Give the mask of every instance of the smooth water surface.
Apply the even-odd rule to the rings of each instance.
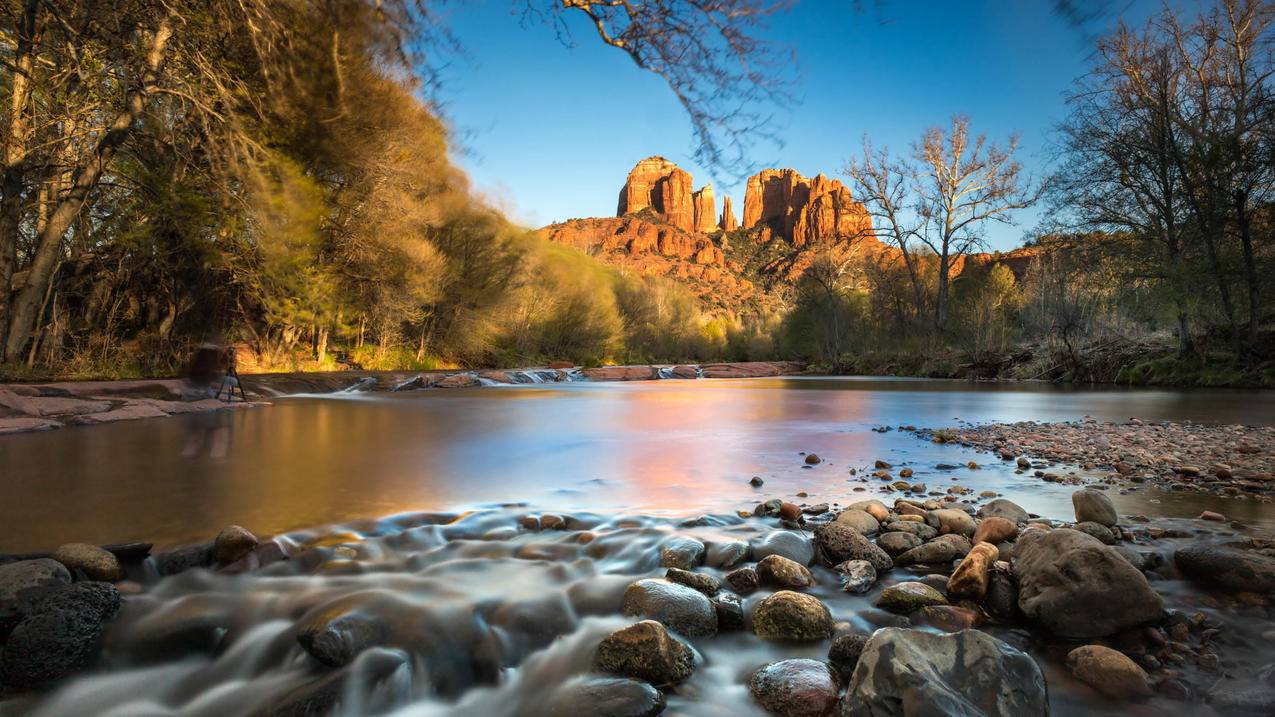
[[[997,384],[901,379],[777,378],[772,379],[553,384],[279,399],[274,406],[215,414],[144,420],[0,438],[0,552],[49,550],[64,542],[150,541],[163,545],[208,539],[228,523],[239,523],[261,535],[401,512],[517,502],[552,510],[630,511],[674,515],[746,509],[761,498],[808,492],[808,503],[852,500],[850,473],[879,458],[915,467],[917,481],[950,481],[1003,492],[1034,512],[1066,518],[1071,488],[1015,476],[1008,464],[958,448],[925,443],[906,431],[872,432],[878,426],[940,427],[963,421],[1075,420],[1083,417],[1255,424],[1275,424],[1275,392],[1077,388],[1030,383]],[[1218,499],[1194,494],[1162,494],[1151,490],[1115,497],[1123,512],[1192,516]],[[1229,516],[1270,523],[1254,503],[1225,501]],[[973,456],[986,465],[983,470],[938,471],[936,462],[963,463]],[[803,469],[802,451],[818,453],[825,461],[815,468]],[[760,490],[746,485],[754,474],[767,480]]]

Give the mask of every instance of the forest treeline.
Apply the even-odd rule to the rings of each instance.
[[[716,357],[741,340],[731,322],[706,317],[685,287],[660,279],[622,275],[570,250],[548,245],[477,198],[450,158],[449,134],[430,100],[435,69],[456,45],[428,0],[7,0],[3,2],[4,165],[0,218],[0,346],[8,375],[106,376],[179,372],[194,343],[212,340],[243,344],[261,369],[333,368],[338,360],[374,368],[526,363],[547,358],[586,360]],[[749,38],[751,0],[634,15],[611,3],[544,1],[523,8],[561,31],[567,11],[587,14],[601,37],[664,78],[687,107],[706,162],[725,167],[732,144],[718,121],[743,78],[721,62],[739,53],[765,56],[765,47]],[[697,49],[696,66],[669,65],[666,54]]]
[[[1202,16],[1183,20],[1166,10],[1141,28],[1121,27],[1098,41],[1092,72],[1079,79],[1058,132],[1056,174],[1030,178],[1016,162],[1017,141],[990,142],[959,115],[897,154],[866,141],[844,170],[853,195],[864,203],[888,252],[827,252],[793,285],[771,287],[788,311],[740,316],[707,311],[685,286],[670,279],[625,274],[515,225],[476,195],[451,159],[452,139],[432,100],[437,69],[457,46],[429,0],[0,0],[0,88],[5,98],[0,198],[0,373],[4,377],[165,375],[180,371],[195,344],[212,340],[244,345],[260,369],[421,368],[437,365],[508,366],[562,358],[582,363],[803,358],[833,370],[1111,380],[1117,374],[1095,350],[1116,342],[1172,346],[1165,362],[1219,368],[1206,382],[1252,382],[1253,370],[1271,375],[1275,116],[1270,1],[1220,0]],[[766,135],[758,102],[784,100],[783,55],[756,38],[772,3],[744,0],[711,3],[512,0],[513,7],[563,33],[571,13],[587,16],[589,31],[664,80],[687,112],[701,164],[725,172],[741,169],[750,137]],[[1011,222],[1029,205],[1049,209],[1030,250],[1005,261],[971,261],[992,222]],[[1128,381],[1147,371],[1145,346],[1140,365],[1121,365]]]
[[[948,129],[930,129],[908,153],[893,154],[865,140],[863,150],[847,167],[853,190],[873,215],[877,236],[894,250],[856,261],[823,256],[803,277],[789,325],[805,354],[837,370],[1087,380],[1275,386],[1275,58],[1275,4],[1258,0],[1217,0],[1196,16],[1182,18],[1166,7],[1141,27],[1120,26],[1097,42],[1091,70],[1068,95],[1068,114],[1057,127],[1055,172],[1035,179],[1019,176],[1013,139],[1000,146],[971,132],[968,119],[957,117]],[[983,247],[983,228],[1033,203],[1044,208],[1045,219],[1026,248],[1003,260],[970,263],[949,282],[947,268]]]

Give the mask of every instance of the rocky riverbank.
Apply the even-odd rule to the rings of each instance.
[[[714,378],[755,378],[799,374],[805,366],[801,363],[780,361],[702,364],[618,366],[579,368],[565,364],[525,369],[467,371],[398,372],[339,371],[335,372],[242,375],[241,379],[246,402],[209,399],[204,392],[195,392],[181,379],[161,379],[23,384],[0,384],[0,435],[123,421],[267,405],[271,399],[293,395],[462,388],[496,385],[555,383],[580,380],[595,381],[619,381]]]
[[[235,525],[206,543],[149,555],[149,546],[64,545],[48,556],[12,556],[0,569],[0,679],[11,694],[0,714],[64,715],[135,711],[162,698],[177,712],[196,703],[219,714],[279,715],[353,713],[528,715],[772,714],[793,717],[964,713],[998,716],[1129,713],[1263,715],[1275,712],[1275,547],[1271,534],[1213,519],[1175,520],[1118,514],[1102,481],[1074,492],[1072,516],[1036,516],[994,492],[916,484],[909,468],[877,463],[848,469],[843,501],[809,505],[802,494],[749,501],[735,514],[668,517],[552,513],[511,506],[458,513],[417,513],[260,539]],[[152,682],[161,673],[183,690],[161,698]],[[765,494],[766,482],[756,478],[740,492]],[[108,680],[137,689],[100,692]],[[57,690],[86,669],[91,677]],[[808,454],[803,462],[816,468],[826,461]],[[231,674],[244,688],[223,689]]]
[[[1136,418],[1124,423],[1099,422],[1091,419],[1062,423],[1023,422],[922,430],[917,435],[942,443],[955,443],[996,454],[1002,460],[1016,462],[1018,472],[1053,482],[1079,482],[1078,469],[1113,486],[1149,484],[1175,491],[1206,492],[1241,499],[1270,502],[1275,491],[1275,427],[1181,423],[1146,423]]]

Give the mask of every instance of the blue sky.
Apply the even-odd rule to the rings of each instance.
[[[792,92],[801,100],[790,107],[774,108],[783,146],[757,145],[752,160],[760,166],[793,167],[807,176],[821,172],[837,177],[865,133],[877,144],[902,152],[929,126],[946,123],[955,112],[969,115],[973,128],[1001,141],[1016,131],[1021,136],[1020,160],[1035,174],[1046,172],[1054,126],[1064,115],[1064,93],[1085,70],[1092,51],[1087,33],[1054,15],[1052,0],[987,0],[963,3],[922,0],[865,0],[858,11],[851,0],[803,0],[772,21],[766,36],[795,50],[799,78]],[[693,145],[689,122],[661,79],[638,69],[625,55],[598,42],[587,25],[572,21],[573,46],[559,43],[551,26],[520,17],[515,0],[465,0],[445,5],[445,18],[465,49],[449,61],[439,96],[457,142],[457,160],[468,171],[475,186],[518,222],[534,227],[574,217],[614,215],[618,191],[634,162],[657,153],[669,158],[693,174],[696,187],[712,181],[720,206],[723,193],[732,195],[737,215],[742,211],[743,185],[725,186],[691,160]],[[1037,224],[1036,211],[1021,212],[1016,226],[991,228],[988,237],[993,248],[1011,249]],[[1130,0],[1124,5],[1126,19],[1137,23],[1159,3]],[[1114,14],[1087,28],[1092,33],[1115,23]],[[533,0],[550,6],[557,0]]]

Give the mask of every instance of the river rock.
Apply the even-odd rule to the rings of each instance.
[[[985,542],[993,544],[998,544],[1006,541],[1010,541],[1017,537],[1019,531],[1017,524],[1005,518],[997,516],[991,516],[982,520],[977,526],[972,539],[973,543]]]
[[[856,502],[849,505],[846,510],[859,510],[867,513],[880,523],[886,522],[889,518],[890,512],[887,506],[879,500],[873,499],[869,500]]]
[[[749,545],[742,541],[725,541],[712,543],[706,546],[705,564],[710,567],[718,569],[729,569],[738,566],[747,561],[749,554]]]
[[[687,586],[711,597],[717,593],[721,586],[721,580],[712,575],[688,571],[670,567],[666,572],[665,578],[673,582]]]
[[[719,631],[738,630],[745,628],[744,613],[740,597],[731,593],[721,592],[710,599],[716,613]]]
[[[790,659],[766,665],[754,672],[749,681],[749,689],[755,701],[766,710],[784,717],[821,717],[829,712],[836,703],[839,684],[837,675],[823,662],[811,659]]]
[[[761,538],[750,542],[750,549],[754,560],[761,560],[770,555],[779,555],[804,565],[808,565],[812,562],[814,555],[814,547],[810,539],[801,534],[791,531],[774,531]]]
[[[725,580],[731,587],[736,592],[742,595],[747,595],[757,590],[760,585],[760,578],[756,570],[751,567],[744,567],[733,571],[725,576]]]
[[[301,647],[317,661],[330,667],[342,667],[354,661],[363,651],[373,647],[385,645],[389,639],[390,627],[374,615],[358,611],[335,611],[325,605],[312,615],[302,620],[297,628],[297,640]]]
[[[1018,613],[1018,592],[1017,585],[1009,568],[1005,563],[994,563],[989,573],[987,590],[980,605],[988,615],[997,620],[1007,622],[1015,619]]]
[[[85,543],[71,543],[60,546],[51,556],[73,573],[78,570],[84,573],[90,580],[110,582],[118,581],[124,579],[124,571],[116,556],[100,547]]]
[[[251,717],[294,717],[332,714],[342,702],[349,700],[362,705],[373,696],[369,693],[392,674],[401,669],[408,658],[402,651],[379,648],[374,648],[363,653],[354,663],[271,697],[256,710],[251,713]]]
[[[976,627],[981,623],[981,615],[977,610],[953,605],[930,605],[909,614],[909,618],[913,624],[931,626],[949,632],[955,632]]]
[[[951,533],[946,535],[942,535],[922,545],[912,549],[895,558],[895,563],[901,566],[917,564],[945,564],[964,557],[970,551],[972,547],[966,538],[957,534]]]
[[[229,565],[242,559],[255,550],[259,544],[258,538],[251,532],[239,525],[229,525],[219,533],[214,541],[213,550],[213,558],[219,565]]]
[[[708,598],[696,590],[661,579],[648,578],[636,581],[625,590],[622,602],[622,613],[628,616],[639,616],[657,621],[687,637],[711,636],[717,632],[716,612]]]
[[[814,596],[785,590],[770,594],[758,604],[753,615],[753,631],[760,637],[779,640],[807,641],[824,639],[831,634],[833,627],[830,611],[824,603]]]
[[[663,544],[660,550],[661,566],[667,568],[676,568],[689,571],[701,564],[705,555],[705,546],[700,541],[683,537],[676,537]]]
[[[872,535],[877,533],[881,527],[878,520],[866,511],[854,509],[842,510],[838,515],[835,522],[852,528],[863,535]]]
[[[190,569],[208,567],[213,564],[213,543],[209,542],[185,547],[154,555],[149,559],[154,566],[158,576],[165,577],[178,574]]]
[[[879,574],[893,568],[893,561],[887,553],[848,525],[834,522],[819,526],[814,531],[821,562],[828,566],[833,566],[851,560],[868,560]]]
[[[533,712],[534,717],[654,717],[662,713],[666,706],[666,699],[660,691],[645,682],[624,678],[584,675],[573,678],[555,689],[542,712]]]
[[[594,662],[595,667],[600,671],[644,680],[658,686],[677,684],[689,678],[694,669],[694,656],[692,650],[669,634],[663,625],[653,620],[645,620],[611,633],[598,646]]]
[[[757,574],[762,584],[771,587],[787,589],[798,589],[812,586],[815,582],[813,575],[805,566],[779,555],[770,555],[760,561],[756,567]]]
[[[877,607],[899,614],[906,615],[925,607],[933,605],[947,605],[947,599],[939,592],[933,588],[921,582],[908,581],[895,584],[885,588],[875,603]]]
[[[885,525],[883,529],[887,534],[890,532],[902,532],[914,535],[922,541],[926,541],[938,536],[938,530],[923,522],[913,521],[895,521]]]
[[[876,570],[870,562],[865,560],[851,560],[838,564],[834,569],[842,575],[842,589],[847,592],[861,594],[868,592],[876,582],[877,578]]]
[[[1271,676],[1269,666],[1267,678],[1228,678],[1220,680],[1210,688],[1208,696],[1209,705],[1215,710],[1226,715],[1235,715],[1243,717],[1268,717],[1275,713],[1275,676]]]
[[[933,634],[917,630],[888,627],[876,631],[869,640],[853,674],[850,687],[839,708],[839,717],[905,717],[927,715],[966,715],[972,717],[1043,717],[1049,713],[1046,683],[1039,667],[1028,655],[981,631],[969,630],[947,634]]]
[[[1190,545],[1174,552],[1174,562],[1184,575],[1198,582],[1214,585],[1234,591],[1269,592],[1275,591],[1275,558],[1260,553],[1213,545]]]
[[[1139,699],[1151,696],[1152,692],[1146,672],[1122,652],[1100,645],[1085,645],[1074,649],[1067,654],[1066,663],[1073,676],[1108,697],[1119,700]]]
[[[993,544],[981,542],[973,547],[953,572],[947,583],[947,593],[952,598],[969,598],[977,601],[982,599],[987,591],[991,566],[997,560],[999,552]]]
[[[29,589],[21,595],[23,617],[11,631],[0,655],[0,683],[17,688],[30,688],[48,685],[87,667],[95,661],[99,652],[105,622],[114,616],[120,605],[119,592],[113,585],[103,582],[88,582],[75,584],[53,584]]]
[[[1029,513],[1012,501],[1002,498],[997,498],[980,507],[976,513],[977,517],[985,519],[991,517],[998,517],[1006,519],[1016,524],[1026,523],[1030,517]]]
[[[828,653],[828,662],[836,669],[843,681],[847,681],[857,665],[864,648],[868,640],[867,636],[856,634],[842,634],[834,638]]]
[[[1094,522],[1108,527],[1116,525],[1118,521],[1118,516],[1114,506],[1105,493],[1091,489],[1083,489],[1072,493],[1072,501],[1077,522]]]
[[[961,509],[940,509],[930,511],[930,518],[938,522],[937,526],[940,535],[949,534],[955,534],[967,537],[973,536],[976,530],[974,518]],[[926,520],[932,525],[932,520]]]
[[[1091,521],[1075,523],[1071,529],[1087,534],[1103,543],[1107,545],[1113,545],[1117,542],[1117,538],[1113,530],[1101,524]]]
[[[1013,572],[1019,587],[1018,606],[1026,616],[1062,637],[1084,638],[1105,636],[1159,619],[1163,611],[1162,599],[1148,584],[1144,576],[1114,550],[1088,535],[1069,529],[1044,530],[1030,529],[1021,535],[1016,545]]]
[[[3,627],[19,617],[18,598],[19,593],[31,588],[47,587],[69,583],[71,579],[71,575],[64,565],[57,561],[47,558],[39,558],[0,565],[0,633]]]
[[[876,544],[892,557],[903,553],[922,544],[924,541],[918,536],[908,532],[893,531],[884,533],[877,537]]]

